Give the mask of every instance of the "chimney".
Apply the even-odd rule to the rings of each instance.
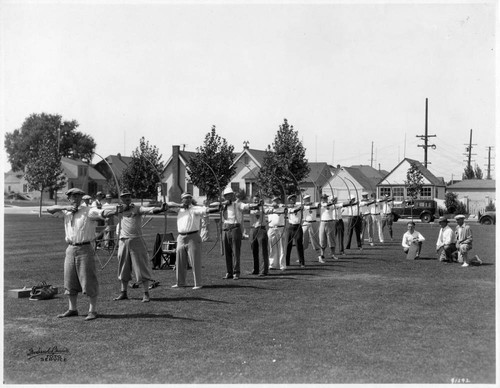
[[[172,145],[172,183],[170,188],[168,191],[168,196],[170,200],[176,202],[180,202],[180,198],[183,191],[181,187],[183,187],[183,182],[180,182],[180,170],[181,166],[180,157],[180,145]]]

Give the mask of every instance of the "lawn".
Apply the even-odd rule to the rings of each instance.
[[[365,247],[365,251],[351,250],[339,260],[320,264],[310,247],[306,252],[306,269],[297,266],[295,248],[292,254],[292,266],[286,271],[272,271],[270,276],[262,278],[247,274],[253,269],[248,239],[242,245],[242,279],[224,281],[225,265],[218,245],[208,254],[215,242],[204,243],[203,290],[171,289],[176,273],[166,270],[152,272],[161,285],[151,291],[152,303],[141,303],[141,289],[129,289],[130,301],[112,302],[119,290],[115,258],[98,274],[101,290],[98,308],[100,319],[84,322],[88,304],[87,298],[79,298],[79,317],[57,320],[56,315],[66,310],[68,302],[62,293],[47,302],[4,297],[4,382],[20,384],[53,383],[147,383],[170,384],[208,383],[274,383],[337,383],[451,383],[452,379],[478,384],[495,384],[495,227],[473,224],[474,252],[484,260],[484,266],[463,268],[456,264],[442,264],[435,260],[434,247],[439,228],[436,224],[417,225],[417,229],[427,238],[421,260],[408,261],[401,255],[400,238],[407,227],[403,220],[394,225],[397,241]],[[4,218],[4,291],[32,285],[44,279],[61,289],[63,277],[64,235],[62,220],[46,216],[6,214]],[[63,351],[64,360],[41,361],[41,357],[29,357],[30,350],[45,350],[55,347]],[[152,251],[155,233],[163,231],[163,218],[157,217],[145,226],[146,241]],[[176,232],[175,218],[168,218],[168,230]],[[99,258],[103,263],[108,259],[102,253]]]

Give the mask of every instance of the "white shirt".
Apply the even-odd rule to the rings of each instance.
[[[242,202],[233,202],[228,204],[223,213],[223,222],[226,224],[238,224],[236,223],[243,224],[243,212],[249,209],[250,205]]]
[[[392,204],[391,202],[383,201],[381,207],[381,213],[384,214],[390,214],[392,211]]]
[[[444,228],[440,228],[440,230],[436,244],[436,248],[438,249],[443,246],[446,245],[450,245],[454,243],[455,239],[455,235],[452,230],[447,224]]]
[[[285,214],[283,213],[279,214],[275,213],[273,213],[275,208],[274,207],[270,207],[265,210],[265,212],[268,216],[269,224],[270,227],[283,226],[284,226],[285,222]],[[279,206],[278,204],[278,209],[282,210],[284,206],[281,203]]]
[[[133,206],[121,214],[121,221],[120,238],[133,238],[142,237],[142,215],[152,214],[154,207]]]
[[[302,219],[303,213],[302,209],[299,210],[295,213],[292,212],[293,208],[291,210],[290,208],[288,214],[289,222],[290,224],[299,225],[302,223]]]
[[[412,243],[417,242],[421,242],[425,241],[425,238],[417,231],[412,232],[414,233],[410,233],[408,230],[403,236],[402,242],[402,246],[405,248],[409,248]]]
[[[307,222],[316,221],[317,212],[316,209],[311,209],[312,204],[308,204],[310,205],[304,205],[305,217],[304,221],[309,221]]]
[[[104,219],[102,215],[104,212],[96,207],[80,206],[75,214],[66,210],[59,211],[53,214],[55,217],[64,218],[65,236],[65,241],[68,243],[81,243],[95,240],[96,236],[95,230],[97,225],[95,221]]]
[[[328,207],[326,202],[321,202],[320,205],[320,220],[323,221],[328,221],[333,220],[333,205]]]
[[[176,211],[178,215],[177,218],[177,228],[179,233],[188,233],[198,231],[200,226],[201,218],[203,215],[208,213],[208,208],[204,206],[195,206],[191,205],[187,208],[182,207],[178,208],[171,208],[171,210]]]

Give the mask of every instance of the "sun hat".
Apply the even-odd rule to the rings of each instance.
[[[227,187],[223,192],[223,194],[224,196],[230,194],[234,194],[234,191],[229,187]]]
[[[190,192],[186,192],[181,195],[181,199],[190,198],[192,198],[192,194]]]
[[[74,194],[83,195],[81,196],[85,195],[85,192],[82,190],[78,188],[74,188],[67,190],[65,193],[65,195],[70,196],[68,195]]]
[[[438,223],[444,222],[448,223],[448,219],[446,217],[442,216],[438,219]]]

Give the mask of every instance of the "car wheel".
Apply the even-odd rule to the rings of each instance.
[[[423,214],[420,216],[421,222],[426,223],[427,223],[431,222],[432,218],[430,214]]]
[[[491,225],[492,223],[492,219],[490,217],[486,217],[481,220],[481,224],[486,225]]]

